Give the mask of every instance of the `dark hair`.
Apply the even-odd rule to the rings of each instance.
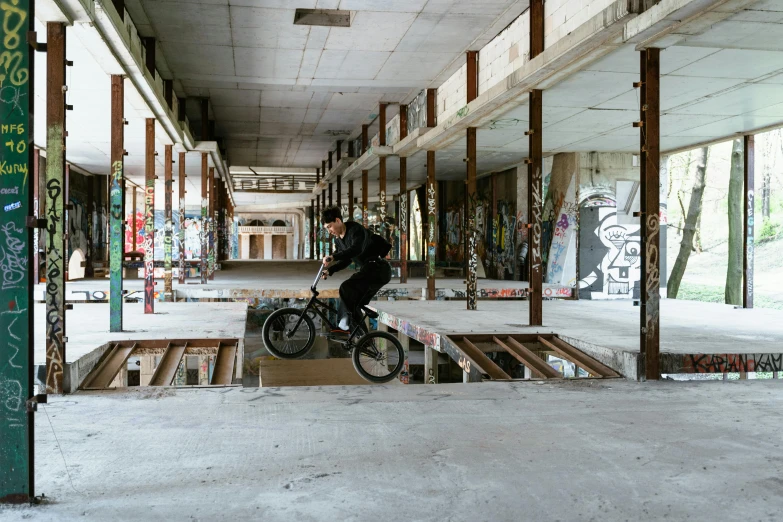
[[[324,209],[321,214],[321,220],[323,225],[334,222],[338,217],[341,221],[343,219],[340,208],[336,206],[331,206]]]

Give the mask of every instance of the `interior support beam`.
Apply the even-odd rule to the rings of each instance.
[[[309,245],[309,249],[310,259],[315,259],[314,241],[315,227],[315,204],[313,199],[311,199],[310,212],[310,224]]]
[[[180,152],[179,155],[179,210],[178,214],[179,224],[178,234],[179,240],[179,269],[178,280],[179,284],[185,284],[185,210],[185,195],[186,191],[185,187],[186,173],[186,152]]]
[[[320,203],[320,196],[316,195],[315,199],[316,209],[316,216],[317,230],[315,227],[313,230],[314,238],[316,245],[316,258],[320,260],[322,256],[321,255],[321,235],[320,218],[322,209]],[[316,167],[316,185],[318,185],[320,178],[320,169]]]
[[[466,129],[466,199],[467,205],[466,212],[467,216],[466,223],[467,236],[466,269],[467,310],[477,310],[477,244],[476,217],[478,204],[477,199],[476,173],[477,169],[476,158],[477,153],[476,148],[477,130],[474,126]],[[467,51],[466,56],[467,67],[466,82],[466,104],[472,102],[478,96],[478,51]]]
[[[407,283],[408,275],[408,211],[409,201],[407,187],[407,157],[399,157],[399,214],[398,218],[399,236],[400,281],[401,285]],[[407,105],[400,105],[400,140],[404,139],[408,136],[407,129]]]
[[[47,25],[47,51],[46,114],[47,130],[46,200],[47,234],[46,257],[46,385],[47,393],[63,394],[63,370],[66,354],[65,277],[67,268],[67,247],[66,242],[67,224],[66,213],[67,183],[65,169],[65,130],[66,124],[65,103],[66,81],[65,77],[66,59],[66,29],[64,23],[50,21]]]
[[[333,207],[333,183],[330,182],[328,185],[328,203],[329,207]],[[330,256],[333,252],[333,240],[331,234],[328,237],[328,252]],[[331,153],[330,155],[330,164],[331,162]]]
[[[91,176],[87,178],[86,211],[86,216],[88,227],[86,238],[87,248],[85,254],[85,277],[90,278],[94,277],[93,265],[94,257],[94,248],[93,233],[94,227],[95,193],[94,193],[96,182],[95,176]]]
[[[438,235],[437,228],[437,185],[435,173],[435,151],[427,151],[427,187],[426,191],[427,207],[427,238],[426,242],[427,246],[426,254],[427,292],[427,300],[435,300],[435,267]]]
[[[215,180],[215,167],[209,167],[208,188],[209,193],[208,200],[208,251],[208,280],[214,280],[215,264],[215,229],[216,225],[215,216],[216,187]]]
[[[754,205],[755,175],[754,171],[755,151],[755,140],[753,135],[745,135],[744,140],[744,181],[745,195],[743,212],[744,216],[745,230],[743,245],[743,308],[753,308],[754,278]]]
[[[531,90],[529,97],[529,129],[528,190],[529,262],[529,326],[542,326],[543,316],[542,306],[543,292],[543,272],[541,251],[543,202],[542,195],[542,147],[542,125],[543,99],[541,90]],[[544,52],[544,0],[530,0],[530,60]]]
[[[111,180],[109,195],[110,221],[110,332],[121,332],[123,324],[123,268],[122,264],[124,255],[124,198],[124,77],[120,75],[111,75],[111,114],[110,118],[111,146],[111,161],[112,165]]]
[[[207,237],[208,193],[208,153],[202,151],[201,174],[201,232],[200,236],[201,240],[200,265],[200,280],[201,284],[207,284],[208,279],[207,256]]]
[[[172,282],[172,244],[173,240],[172,236],[173,228],[172,216],[173,212],[172,207],[173,173],[173,154],[172,145],[165,145],[164,160],[165,189],[164,198],[164,215],[165,219],[164,238],[164,289],[163,300],[166,301],[174,302]]]
[[[32,154],[32,162],[31,169],[33,174],[32,178],[33,188],[32,186],[33,200],[32,215],[37,219],[41,217],[40,213],[42,208],[41,202],[40,185],[40,149],[34,148]],[[42,244],[42,236],[38,227],[33,229],[32,257],[33,261],[32,267],[33,275],[33,284],[40,282],[40,255],[39,250]]]
[[[362,223],[364,227],[369,227],[368,204],[368,170],[362,170]],[[368,146],[368,124],[362,124],[362,148],[361,152],[362,156],[367,150]]]
[[[201,141],[209,141],[209,98],[201,98]]]
[[[380,231],[382,236],[388,239],[388,233],[386,222],[386,188],[387,160],[386,156],[379,157],[379,197],[378,212],[380,224]],[[387,103],[379,103],[379,146],[386,146],[386,113]]]
[[[640,203],[642,251],[641,266],[641,302],[640,313],[641,324],[640,353],[637,364],[637,379],[656,380],[660,378],[659,363],[660,335],[659,327],[660,285],[660,170],[660,90],[659,85],[660,71],[659,58],[661,49],[650,48],[640,51],[641,97],[640,150]]]
[[[348,180],[348,215],[346,219],[353,220],[354,208],[354,180]]]
[[[145,210],[144,265],[144,314],[154,314],[154,235],[155,231],[154,222],[155,190],[155,118],[146,118],[145,156]]]
[[[0,204],[5,210],[0,218],[3,234],[2,262],[3,274],[0,290],[0,387],[2,410],[0,425],[0,503],[32,503],[35,497],[34,448],[34,414],[25,402],[34,397],[34,324],[33,275],[38,273],[29,261],[37,262],[38,228],[29,228],[28,216],[37,216],[37,190],[35,185],[40,179],[33,175],[38,155],[34,148],[33,112],[35,96],[35,54],[25,37],[35,28],[34,2],[22,0],[14,2],[4,2],[3,56],[7,83],[3,84],[5,106],[2,117],[2,145],[0,155],[4,171],[0,177]],[[60,91],[60,103],[64,102]]]

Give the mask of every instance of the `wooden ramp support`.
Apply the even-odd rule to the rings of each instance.
[[[232,384],[237,350],[237,344],[228,345],[223,343],[218,343],[218,351],[212,377],[211,385],[227,385]]]
[[[466,356],[471,360],[474,365],[478,366],[480,372],[486,374],[494,380],[508,380],[512,378],[507,374],[498,366],[481,350],[465,336],[459,344]]]
[[[497,337],[493,337],[494,342],[531,370],[537,377],[544,378],[561,378],[560,373],[538,356],[522,344],[513,338],[508,336],[504,338],[505,342]]]
[[[178,368],[187,348],[187,342],[178,345],[172,346],[172,342],[168,344],[159,364],[152,377],[149,384],[151,386],[166,386],[171,385],[176,374]]]
[[[136,343],[115,343],[107,355],[86,378],[82,388],[87,390],[104,389],[108,388],[118,373],[127,362],[130,355],[136,347]]]
[[[589,356],[568,343],[566,343],[554,335],[548,340],[539,335],[538,340],[542,345],[558,354],[563,358],[572,361],[580,367],[584,369],[593,376],[602,378],[611,377],[619,377],[620,375],[612,369]]]

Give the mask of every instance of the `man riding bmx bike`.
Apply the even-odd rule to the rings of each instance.
[[[360,311],[391,278],[391,266],[385,258],[392,246],[383,237],[368,230],[360,224],[353,221],[344,222],[339,207],[328,207],[321,213],[321,220],[324,227],[335,239],[336,251],[331,255],[323,257],[322,262],[327,267],[321,276],[325,279],[353,263],[360,269],[340,285],[339,294],[346,314],[340,319],[339,328],[348,331],[353,327],[352,320],[361,316]]]

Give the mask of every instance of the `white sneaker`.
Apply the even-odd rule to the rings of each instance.
[[[345,331],[349,331],[350,329],[350,321],[348,316],[347,315],[343,317],[342,317],[338,324],[339,328]]]

